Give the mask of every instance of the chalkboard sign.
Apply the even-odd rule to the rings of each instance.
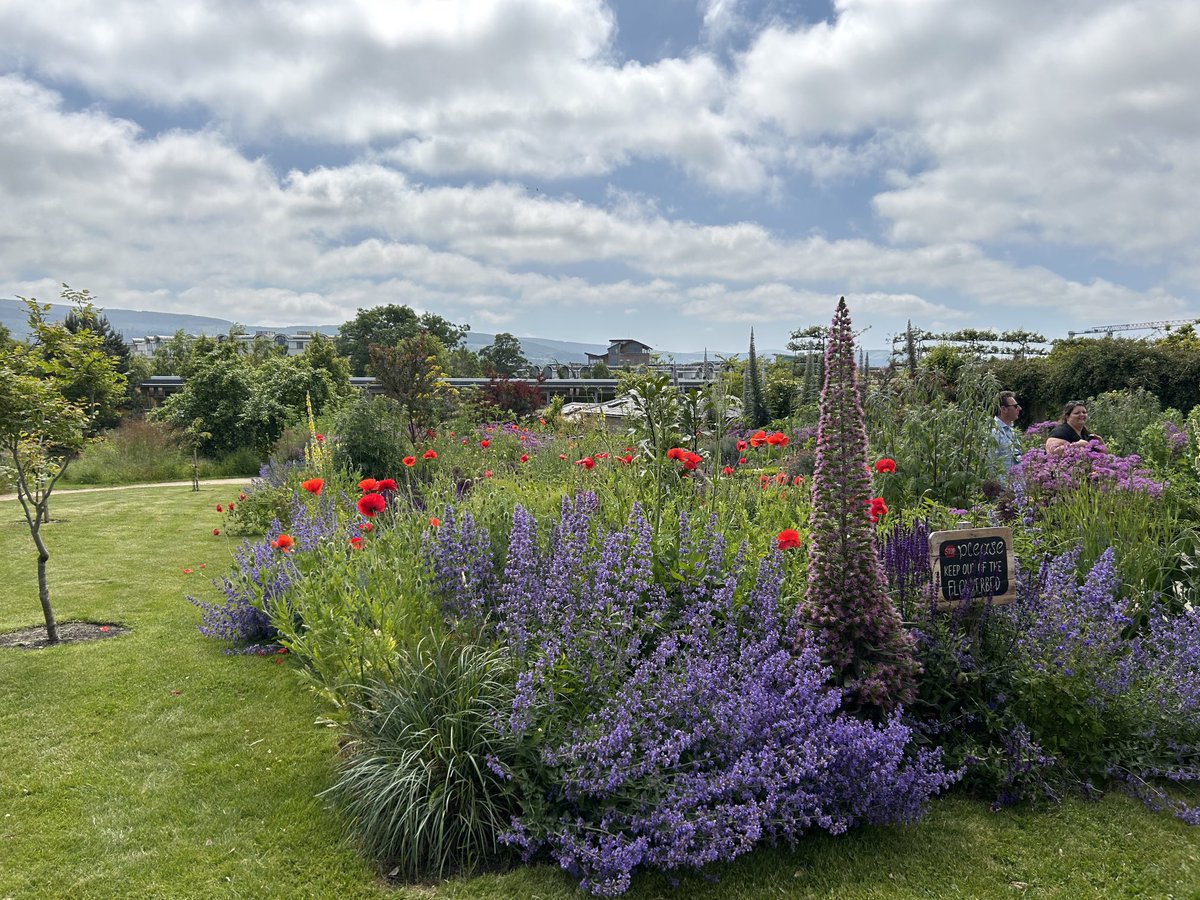
[[[1012,531],[1008,528],[980,528],[935,532],[929,535],[929,557],[934,581],[939,587],[939,606],[957,605],[965,597],[970,597],[972,601],[981,602],[991,598],[995,604],[1006,604],[1015,599],[1015,558],[1012,551]]]

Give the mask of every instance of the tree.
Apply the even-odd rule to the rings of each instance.
[[[433,313],[427,312],[419,316],[409,306],[389,304],[366,309],[359,309],[355,318],[341,325],[335,342],[338,352],[349,358],[352,372],[356,376],[366,376],[370,364],[372,344],[387,348],[395,347],[399,341],[416,336],[421,330],[432,334],[444,348],[451,349],[457,347],[469,329],[469,325],[456,325]]]
[[[349,359],[337,353],[335,341],[317,332],[298,358],[310,368],[324,370],[330,377],[334,393],[337,398],[347,398],[351,392],[351,371]]]
[[[123,391],[125,382],[111,357],[104,352],[102,337],[86,328],[74,333],[44,320],[50,306],[21,298],[27,304],[31,343],[0,345],[0,448],[14,470],[17,492],[38,556],[38,589],[49,643],[56,643],[59,638],[48,587],[47,566],[50,555],[40,531],[48,520],[49,498],[73,456],[83,447],[97,410],[115,402]],[[64,284],[63,297],[76,303],[80,315],[92,313],[84,292],[73,292]]]
[[[63,322],[64,327],[74,335],[87,329],[100,338],[102,351],[113,359],[116,371],[126,378],[127,387],[132,387],[133,383],[129,378],[132,362],[130,349],[119,333],[113,329],[108,319],[98,311],[83,312],[79,309],[91,309],[86,306],[68,310]],[[98,429],[111,427],[118,422],[116,403],[111,409],[97,410],[92,426]],[[79,297],[86,305],[89,299],[87,291],[79,291]],[[68,299],[73,299],[67,294],[63,294]]]
[[[529,366],[529,362],[523,354],[519,340],[510,333],[500,333],[494,336],[493,343],[479,350],[479,355],[484,371],[493,376],[511,378],[522,372]]]
[[[821,637],[823,646],[848,705],[872,712],[888,711],[913,699],[916,687],[915,645],[888,595],[886,578],[879,558],[871,512],[871,477],[867,459],[867,440],[855,366],[853,340],[848,309],[842,297],[832,322],[826,348],[826,375],[820,408],[815,467],[812,479],[811,545],[805,596],[798,613]]]
[[[590,378],[599,379],[604,379],[611,378],[612,374],[610,369],[604,361],[600,360],[595,363],[591,368]]]
[[[406,412],[408,436],[415,447],[423,432],[436,426],[449,412],[456,392],[445,382],[444,367],[445,348],[433,334],[422,331],[410,338],[403,339],[392,348],[374,344],[371,348],[371,372],[379,380],[384,394],[402,404]]]
[[[243,417],[253,390],[253,372],[246,358],[229,342],[218,344],[212,341],[212,349],[196,360],[194,369],[185,381],[183,389],[167,398],[163,404],[151,413],[151,419],[167,422],[181,432],[198,422],[197,430],[210,436],[201,442],[200,450],[207,454],[224,454],[252,443],[250,436],[243,431]]]
[[[459,346],[450,351],[448,358],[448,370],[451,377],[464,378],[476,378],[483,376],[483,367],[479,356],[467,346]]]

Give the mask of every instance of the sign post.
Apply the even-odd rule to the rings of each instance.
[[[1008,528],[979,528],[935,532],[929,535],[929,558],[934,582],[938,587],[938,607],[957,606],[966,596],[976,603],[991,599],[994,604],[1000,605],[1012,602],[1016,595],[1015,559],[1012,548],[1012,530]]]

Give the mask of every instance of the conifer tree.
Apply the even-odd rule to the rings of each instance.
[[[872,481],[867,459],[867,441],[856,373],[849,309],[841,298],[826,343],[824,388],[821,394],[815,468],[812,480],[811,547],[806,595],[796,614],[820,635],[828,662],[833,666],[836,682],[845,689],[846,706],[869,713],[886,712],[914,698],[918,668],[914,655],[914,645],[887,593],[886,577],[880,561],[870,510]]]

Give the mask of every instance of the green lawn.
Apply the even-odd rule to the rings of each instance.
[[[402,890],[388,889],[343,837],[336,815],[317,794],[329,783],[337,735],[315,723],[323,711],[288,670],[270,659],[230,657],[196,631],[198,612],[183,600],[185,593],[215,596],[207,578],[226,569],[231,544],[210,532],[220,522],[213,505],[236,495],[236,486],[207,486],[198,495],[183,487],[55,496],[55,522],[46,528],[53,598],[59,619],[123,622],[134,630],[127,636],[39,651],[0,650],[0,897],[578,897],[570,879],[548,867]],[[1096,804],[1073,800],[1050,810],[989,812],[985,804],[952,796],[935,803],[926,821],[912,828],[863,828],[838,838],[815,834],[795,850],[764,850],[714,871],[719,882],[687,875],[678,889],[662,876],[641,877],[629,897],[717,898],[736,897],[1200,897],[1200,832],[1120,796]],[[0,632],[39,623],[33,547],[15,501],[0,502]]]

